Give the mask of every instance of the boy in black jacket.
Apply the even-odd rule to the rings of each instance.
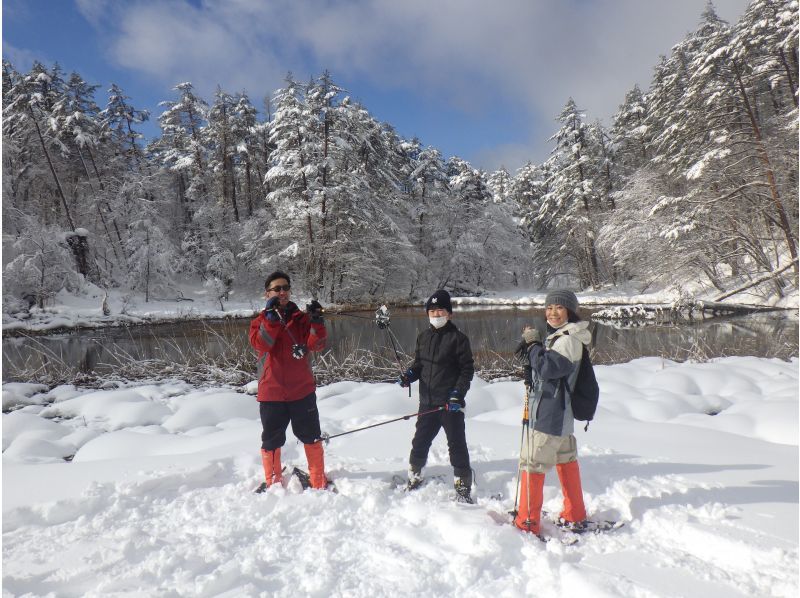
[[[422,469],[426,464],[430,446],[440,429],[444,428],[447,439],[451,465],[454,470],[456,497],[460,502],[472,503],[471,494],[472,474],[465,434],[464,399],[474,373],[473,358],[468,338],[451,323],[452,309],[450,295],[444,290],[437,290],[426,302],[425,306],[431,325],[418,335],[414,361],[399,381],[401,386],[407,387],[413,382],[419,380],[419,411],[428,411],[441,406],[441,410],[418,416],[410,456],[408,489],[413,490],[422,483]]]

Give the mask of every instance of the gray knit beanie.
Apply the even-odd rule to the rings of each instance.
[[[545,300],[545,306],[553,304],[560,305],[564,307],[571,312],[576,315],[578,310],[579,302],[574,292],[564,289],[555,289],[547,293]]]

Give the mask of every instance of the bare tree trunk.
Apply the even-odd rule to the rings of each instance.
[[[248,216],[251,217],[253,213],[252,185],[251,176],[251,165],[249,157],[248,157],[245,163],[246,187],[247,206],[248,210]]]
[[[146,234],[146,241],[148,246],[147,253],[147,259],[145,277],[145,303],[149,302],[149,294],[150,272],[150,240],[149,229]]]
[[[72,231],[75,231],[75,225],[70,213],[67,201],[62,187],[43,137],[32,107],[29,107],[33,123],[34,123],[41,146],[45,156],[50,170],[56,185],[58,193],[61,199],[69,225]]]
[[[92,164],[94,172],[100,186],[101,191],[105,190],[104,189],[104,184],[98,170],[94,156],[90,146],[87,146],[87,152],[89,156],[91,164]]]
[[[780,227],[785,237],[791,258],[795,266],[795,275],[800,273],[797,263],[797,251],[796,244],[786,212],[778,191],[776,181],[769,157],[765,147],[758,123],[755,119],[748,97],[741,78],[740,69],[734,60],[734,71],[739,91],[748,115],[756,145],[758,157],[764,166],[768,184],[774,205],[777,212]]]
[[[302,150],[302,136],[298,126],[297,134],[298,144],[298,151],[300,158],[300,163],[302,174],[301,178],[303,186],[303,190],[302,194],[306,202],[306,222],[309,260],[307,264],[307,284],[311,284],[312,298],[317,298],[315,285],[316,281],[315,268],[315,257],[317,253],[315,243],[311,213],[312,204],[310,191],[305,173],[305,159]]]
[[[228,156],[226,159],[228,166],[228,177],[230,185],[230,193],[235,222],[239,222],[240,220],[236,196],[236,182],[232,159]]]
[[[323,158],[324,164],[322,174],[322,186],[323,190],[322,194],[321,215],[321,241],[319,255],[319,265],[317,269],[317,279],[314,284],[315,288],[321,290],[324,286],[324,275],[326,258],[327,236],[327,187],[328,169],[327,160],[329,156],[329,145],[330,123],[327,111],[325,115],[323,135]],[[312,295],[315,299],[317,290],[312,290]]]
[[[792,76],[792,72],[791,68],[790,68],[783,49],[781,48],[779,51],[780,60],[785,70],[790,90],[790,94],[794,103],[795,107],[798,107],[797,85]]]

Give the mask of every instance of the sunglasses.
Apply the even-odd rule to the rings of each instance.
[[[287,285],[277,285],[267,289],[267,292],[273,292],[277,293],[281,291],[286,291],[286,292],[290,291],[291,287],[288,283]]]

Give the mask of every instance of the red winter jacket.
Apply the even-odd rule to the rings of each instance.
[[[258,401],[294,401],[302,399],[315,391],[316,386],[310,363],[310,351],[318,352],[324,349],[328,333],[323,323],[311,323],[309,315],[299,310],[291,301],[286,308],[288,315],[284,315],[286,326],[279,321],[275,322],[271,321],[264,316],[263,312],[251,321],[249,336],[250,343],[258,353]],[[295,342],[306,345],[309,351],[303,358],[297,359],[292,356],[292,347]]]

